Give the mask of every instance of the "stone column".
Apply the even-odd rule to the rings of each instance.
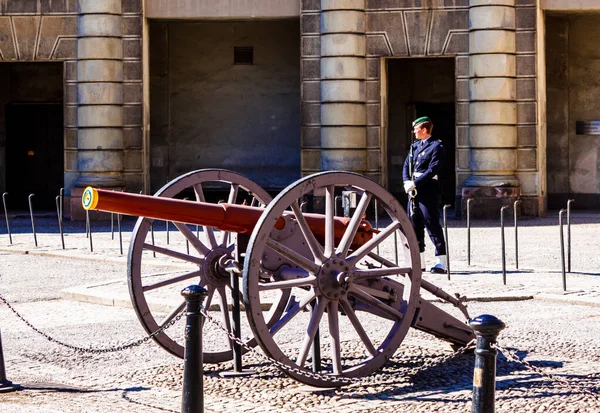
[[[519,196],[519,181],[515,174],[517,167],[517,122],[516,81],[515,0],[471,0],[469,14],[469,51],[470,55],[469,68],[469,117],[470,169],[472,174],[465,184],[467,188],[463,188],[463,205],[468,198],[473,198],[481,205],[475,205],[474,209],[479,215],[497,216],[502,205],[510,203]]]
[[[123,148],[123,51],[122,28],[122,7],[121,0],[79,0],[78,62],[77,69],[78,162],[80,176],[76,186],[83,187],[90,185],[105,187],[123,187]]]
[[[343,170],[363,172],[367,169],[367,127],[366,88],[366,37],[365,0],[321,0],[321,170]]]

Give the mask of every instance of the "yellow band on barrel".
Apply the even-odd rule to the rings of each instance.
[[[87,187],[84,191],[82,197],[82,205],[85,210],[94,210],[96,207],[98,203],[98,198],[99,198],[97,190],[92,187]]]

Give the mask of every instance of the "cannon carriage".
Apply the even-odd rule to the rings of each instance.
[[[420,255],[415,235],[409,220],[399,202],[382,187],[368,178],[354,173],[331,171],[308,176],[290,185],[274,198],[250,180],[234,172],[222,170],[201,170],[184,175],[163,187],[154,197],[88,188],[84,193],[83,208],[140,216],[132,235],[128,260],[128,281],[132,303],[140,321],[148,333],[156,331],[184,310],[184,302],[166,311],[154,311],[149,303],[151,295],[168,288],[175,295],[174,285],[195,281],[209,290],[203,307],[216,311],[227,330],[231,331],[231,268],[238,267],[245,313],[246,345],[251,346],[258,344],[267,355],[282,364],[287,374],[304,383],[316,386],[330,386],[341,377],[365,377],[378,370],[397,350],[411,327],[427,332],[455,346],[465,345],[475,336],[466,322],[469,318],[464,297],[454,297],[421,278]],[[172,221],[191,248],[190,252],[150,240],[153,220]],[[211,363],[226,361],[233,357],[230,336],[207,332],[205,336],[204,361]],[[169,329],[155,336],[157,343],[176,356],[183,357],[183,339]],[[357,194],[356,210],[351,218],[336,216],[336,199],[343,190]],[[183,269],[158,275],[144,269],[152,259],[151,254],[179,262]],[[422,289],[455,306],[465,319],[460,319],[436,307],[421,296]],[[215,182],[228,188],[227,201],[219,203],[206,202],[205,193]],[[306,213],[302,205],[306,199],[322,200],[324,213]],[[382,228],[374,228],[366,218],[376,203]],[[395,243],[399,246],[399,260],[381,252]],[[311,375],[311,360],[320,357],[321,375]],[[311,352],[321,335],[328,338],[319,345],[323,352]],[[193,200],[174,199],[184,192],[193,193]],[[189,225],[203,226],[196,234]]]

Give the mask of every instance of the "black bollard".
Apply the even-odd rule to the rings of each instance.
[[[6,378],[5,366],[3,353],[1,335],[0,331],[0,393],[13,391],[21,389],[21,386],[13,383]]]
[[[204,323],[204,317],[200,311],[200,307],[202,303],[208,295],[208,291],[200,285],[192,285],[182,290],[181,295],[185,298],[187,305],[185,335],[184,370],[182,402],[181,413],[202,413],[204,410],[203,386],[202,327]]]
[[[475,360],[473,384],[473,392],[472,413],[494,413],[495,409],[496,360],[498,351],[491,345],[495,343],[501,330],[505,328],[505,324],[497,318],[491,315],[482,315],[470,321],[470,325],[475,332],[477,339],[475,354]]]

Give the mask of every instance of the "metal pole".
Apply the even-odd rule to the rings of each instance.
[[[119,237],[120,253],[122,256],[123,252],[122,231],[121,224],[121,214],[117,214],[117,220]]]
[[[28,198],[30,213],[32,228],[33,233],[34,237],[35,246],[37,247],[38,246],[36,232],[34,222],[33,212],[32,203],[32,198],[34,195],[35,194],[30,194],[28,197]]]
[[[449,246],[448,239],[447,212],[447,208],[451,206],[452,205],[446,204],[443,208],[443,214],[444,232],[446,248],[446,260],[447,272],[448,280],[451,280],[450,269]]]
[[[59,211],[60,209],[59,215],[60,213],[60,218],[61,224],[64,220],[64,216],[63,212],[64,212],[63,208],[64,200],[64,188],[60,188],[59,192],[60,200],[60,206]]]
[[[506,261],[505,240],[505,233],[504,228],[505,230],[504,219],[504,210],[510,207],[506,206],[506,205],[501,208],[501,235],[502,257],[502,262],[503,280],[503,284],[506,285]]]
[[[241,333],[240,305],[239,296],[239,279],[237,273],[233,271],[230,272],[231,278],[232,289],[231,293],[232,299],[233,332],[236,339],[241,339]],[[237,373],[242,372],[243,368],[242,363],[242,350],[240,344],[236,341],[234,341],[232,346],[234,363],[234,371]]]
[[[89,215],[86,209],[86,223],[85,221],[86,229],[86,238],[89,238],[90,227],[89,220]]]
[[[8,380],[7,381],[3,352],[1,334],[0,330],[0,393],[13,391],[22,389],[19,384],[15,384]]]
[[[574,199],[570,199],[567,203],[567,253],[568,261],[567,259],[568,267],[568,271],[570,274],[571,270],[571,215],[570,213],[571,209],[571,205],[574,201]]]
[[[181,295],[185,298],[187,305],[185,335],[184,370],[181,413],[202,413],[204,409],[203,378],[203,360],[202,337],[202,329],[204,322],[204,317],[200,311],[202,303],[208,294],[207,290],[201,286],[197,285],[192,285],[182,290]]]
[[[166,243],[168,246],[170,241],[169,226],[169,221],[166,221]]]
[[[7,227],[7,230],[9,237],[10,244],[12,245],[12,238],[7,210],[6,197],[9,194],[6,192],[4,192],[2,196],[4,210],[6,223]]]
[[[231,313],[233,324],[233,334],[236,339],[232,342],[233,360],[234,369],[233,372],[224,372],[220,375],[225,378],[229,378],[251,375],[257,373],[253,370],[243,369],[242,358],[242,348],[239,342],[241,338],[241,319],[240,315],[241,311],[240,302],[239,279],[238,273],[232,269],[230,271],[232,308]]]
[[[56,197],[56,203],[58,219],[59,230],[61,238],[62,246],[63,251],[65,248],[64,238],[62,222],[60,208],[61,210],[60,201],[60,195]]]
[[[468,199],[467,202],[467,263],[470,267],[471,263],[471,234],[470,217],[471,205],[472,199]]]
[[[559,217],[560,237],[560,241],[561,263],[562,279],[563,287],[563,291],[566,291],[566,283],[565,260],[564,234],[563,227],[563,215],[566,210],[564,208],[559,211]]]
[[[338,196],[334,197],[334,214],[335,216],[339,216],[338,204],[338,200],[339,200],[343,197],[341,196]]]
[[[488,315],[482,315],[470,321],[470,325],[473,329],[477,338],[477,343],[475,353],[475,361],[473,381],[473,392],[472,413],[494,413],[495,409],[496,360],[498,351],[491,345],[496,343],[500,331],[505,328],[505,324],[494,316]]]
[[[320,329],[317,328],[313,341],[312,348],[312,369],[314,373],[319,373],[321,370],[321,362],[320,339]],[[313,300],[310,305],[310,311],[312,315],[316,307],[316,300]]]
[[[517,205],[521,202],[520,200],[516,200],[513,207],[514,211],[514,217],[515,239],[515,257],[516,269],[519,269],[519,262],[518,243],[518,215],[517,210],[518,212]]]
[[[86,220],[89,233],[90,248],[90,252],[93,252],[93,244],[92,235],[91,222],[89,216],[89,210],[86,210]]]

